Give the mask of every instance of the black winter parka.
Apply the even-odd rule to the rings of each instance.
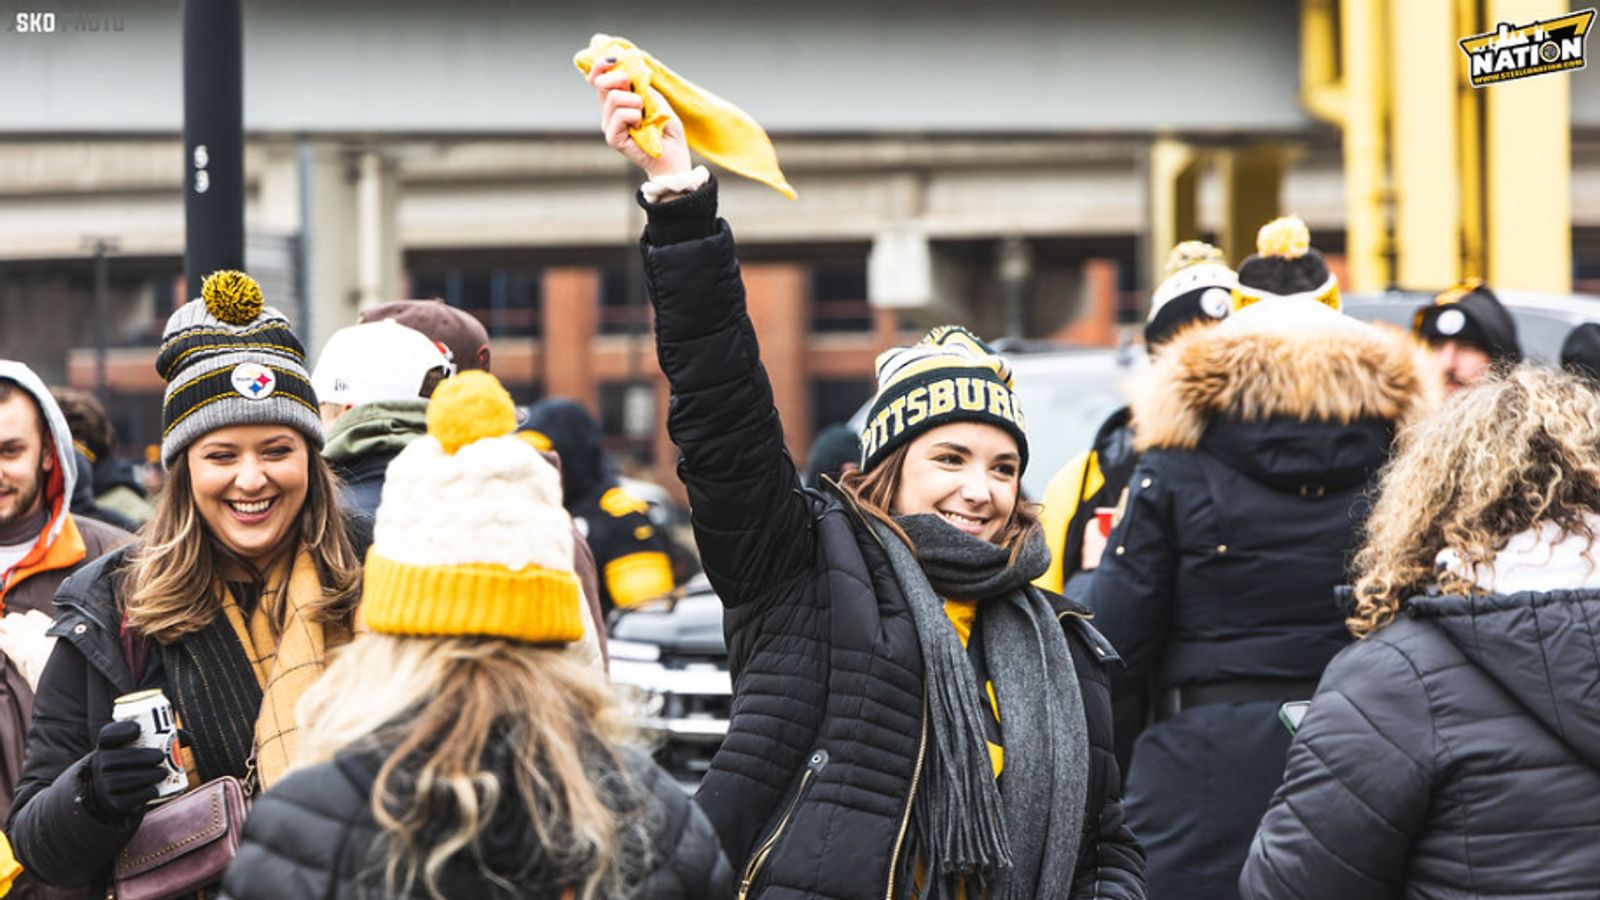
[[[732,234],[716,217],[715,182],[699,192],[652,208],[643,246],[645,270],[656,316],[659,361],[673,389],[667,427],[683,455],[678,471],[688,491],[705,572],[726,607],[725,628],[735,689],[729,731],[696,797],[711,819],[750,896],[784,899],[824,897],[846,900],[906,896],[908,885],[893,882],[927,734],[922,660],[909,606],[895,581],[884,549],[859,512],[838,494],[802,490],[790,459],[745,302]],[[1143,897],[1143,858],[1122,820],[1120,778],[1112,752],[1106,661],[1115,654],[1087,621],[1086,611],[1056,598],[1082,686],[1092,754],[1085,832],[1072,897]]]
[[[1401,618],[1345,650],[1330,664],[1289,752],[1285,779],[1260,826],[1238,886],[1246,900],[1374,898],[1539,898],[1565,900],[1600,897],[1600,705],[1595,694],[1600,672],[1600,590],[1478,596],[1428,596],[1413,598]]]
[[[1367,507],[1366,490],[1387,458],[1396,424],[1411,414],[1422,387],[1422,363],[1404,336],[1387,335],[1316,306],[1312,324],[1274,319],[1275,310],[1250,308],[1218,326],[1191,330],[1165,344],[1133,393],[1135,447],[1142,455],[1130,481],[1124,512],[1088,585],[1086,602],[1128,665],[1114,683],[1119,760],[1127,760],[1128,818],[1147,849],[1151,897],[1214,900],[1232,897],[1250,840],[1281,774],[1290,736],[1276,720],[1281,701],[1308,698],[1324,667],[1349,641],[1334,588],[1344,583]],[[1194,688],[1233,692],[1204,703]]]
[[[385,756],[371,752],[342,753],[332,761],[294,772],[256,801],[247,822],[244,839],[224,883],[223,896],[235,900],[276,900],[290,896],[302,900],[357,900],[385,896],[379,839],[382,835],[371,810],[372,791]],[[709,822],[680,787],[642,752],[624,751],[621,759],[650,806],[644,817],[650,843],[647,855],[631,854],[624,864],[648,860],[646,874],[625,900],[726,900],[733,895],[733,875]],[[515,791],[509,791],[474,850],[503,884],[488,877],[466,853],[453,858],[440,875],[441,892],[447,897],[483,900],[557,900],[569,886],[552,877],[551,866],[542,864],[529,838],[533,829]],[[428,891],[416,886],[408,896],[425,898]],[[508,765],[501,784],[511,783]]]

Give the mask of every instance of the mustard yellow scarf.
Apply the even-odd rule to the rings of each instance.
[[[298,747],[295,706],[303,692],[324,672],[326,652],[351,640],[349,629],[310,620],[308,608],[321,598],[323,588],[308,550],[300,548],[291,566],[279,565],[269,575],[249,621],[230,591],[226,591],[222,611],[250,662],[263,698],[255,724],[256,770],[263,790],[270,787],[292,763]]]

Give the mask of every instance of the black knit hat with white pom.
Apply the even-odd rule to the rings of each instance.
[[[307,371],[304,351],[281,312],[265,305],[259,284],[243,272],[221,269],[204,280],[201,297],[186,304],[169,317],[155,366],[168,383],[163,402],[162,461],[168,466],[197,438],[217,428],[243,424],[282,424],[298,429],[316,449],[324,444],[318,402]]]

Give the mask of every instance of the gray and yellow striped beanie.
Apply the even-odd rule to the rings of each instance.
[[[288,321],[278,310],[265,306],[259,283],[241,271],[219,270],[204,280],[201,295],[174,312],[167,323],[155,366],[168,384],[163,401],[162,461],[167,467],[197,438],[217,428],[243,424],[283,424],[300,430],[314,449],[324,444],[318,402],[308,374],[303,348],[290,329]]]
[[[993,425],[1012,434],[1018,445],[1021,468],[1026,469],[1028,451],[1025,420],[1014,393],[1010,365],[982,340],[961,326],[947,325],[932,329],[915,345],[883,351],[875,361],[878,389],[861,433],[862,471],[869,471],[895,450],[928,429],[952,422],[971,421]]]

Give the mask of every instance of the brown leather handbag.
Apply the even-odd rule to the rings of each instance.
[[[211,780],[147,813],[135,834],[117,858],[113,871],[113,889],[116,900],[162,900],[190,893],[220,882],[238,849],[250,801],[240,780],[229,775]]]

